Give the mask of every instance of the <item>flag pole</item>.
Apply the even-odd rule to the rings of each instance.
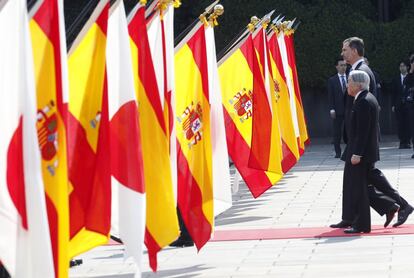
[[[270,20],[271,15],[273,14],[275,10],[272,10],[271,12],[265,15],[262,19],[258,19],[258,17],[254,16],[252,16],[250,22],[247,26],[247,27],[242,29],[236,37],[222,50],[220,52],[217,57],[218,57],[219,62],[217,63],[221,64],[225,59],[222,58],[228,57],[229,53],[232,53],[234,49],[236,49],[245,41],[247,34],[252,33],[254,33],[257,27],[261,25],[265,20]]]
[[[28,14],[29,20],[32,19],[33,16],[37,11],[43,2],[45,0],[28,0],[27,5]]]
[[[176,49],[178,49],[178,45],[182,43],[187,35],[188,34],[196,27],[199,22],[200,24],[200,18],[203,14],[205,16],[210,13],[219,2],[221,0],[217,0],[207,7],[202,15],[191,23],[188,27],[184,28],[186,29],[180,33],[174,40],[174,44]]]
[[[81,11],[72,23],[71,25],[66,28],[66,34],[67,34],[66,38],[67,47],[68,51],[69,51],[73,43],[76,38],[75,33],[76,30],[79,29],[81,24],[91,11],[93,11],[98,3],[99,1],[89,1],[86,5],[84,9],[81,10]]]

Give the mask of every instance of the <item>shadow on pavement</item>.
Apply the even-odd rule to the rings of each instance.
[[[203,267],[203,265],[194,265],[196,266],[182,268],[167,270],[160,270],[155,273],[151,272],[143,272],[142,275],[143,278],[160,277],[172,277],[177,278],[192,277],[196,277],[202,274],[200,273],[194,273],[197,272],[202,271],[210,268],[208,267]]]

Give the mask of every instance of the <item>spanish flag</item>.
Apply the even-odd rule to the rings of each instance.
[[[211,136],[211,119],[208,78],[208,71],[205,30],[205,26],[200,21],[195,26],[176,48],[175,61],[176,83],[176,117],[178,161],[178,206],[183,220],[199,251],[210,238],[212,232],[214,216],[213,205],[212,147]]]
[[[177,181],[177,159],[176,134],[174,122],[175,106],[174,79],[174,10],[180,6],[180,0],[175,0],[171,1],[154,1],[146,10],[146,14],[152,14],[146,18],[147,29],[152,59],[154,66],[155,72],[160,98],[165,120],[167,124],[167,134],[169,138],[170,160],[173,185],[174,192],[176,197]]]
[[[70,49],[68,63],[70,92],[69,96],[68,131],[68,163],[70,184],[69,188],[70,222],[70,257],[77,255],[96,246],[106,243],[109,236],[111,220],[111,186],[109,129],[107,85],[105,64],[106,38],[109,5],[109,1],[100,1],[86,24]]]
[[[33,17],[30,21],[30,27],[32,40],[37,97],[37,128],[42,161],[42,172],[45,188],[51,239],[53,250],[56,277],[67,277],[69,260],[68,253],[69,231],[68,190],[68,182],[66,144],[66,130],[65,123],[67,111],[66,41],[63,14],[63,0],[43,0],[38,2],[35,8]]]
[[[0,3],[0,36],[3,40],[0,44],[0,128],[1,132],[0,141],[0,260],[12,277],[34,278],[39,277],[51,278],[55,276],[51,243],[49,233],[44,186],[41,169],[41,158],[36,127],[37,118],[36,96],[31,45],[26,0],[7,0]]]
[[[290,107],[289,92],[286,83],[286,78],[283,71],[283,65],[282,61],[276,33],[273,31],[268,35],[268,40],[270,55],[270,62],[272,70],[272,81],[274,93],[276,97],[276,103],[279,115],[279,123],[282,140],[282,152],[283,156],[282,163],[282,168],[284,173],[290,170],[296,163],[300,156],[299,154],[298,143],[296,139],[292,115]]]
[[[293,75],[291,69],[289,65],[288,58],[287,49],[283,31],[281,30],[277,35],[277,39],[280,51],[282,62],[283,70],[286,80],[286,84],[288,88],[289,94],[290,105],[292,116],[294,127],[295,134],[297,142],[299,155],[302,155],[304,152],[304,144],[301,139],[300,135],[298,115],[299,112],[297,112],[299,103],[298,103],[296,98],[294,86]]]
[[[249,35],[235,46],[219,63],[219,74],[221,83],[225,122],[228,151],[237,169],[249,188],[253,196],[256,198],[262,194],[280,179],[283,175],[249,167],[249,161],[251,152],[252,130],[252,117],[254,117],[252,108],[253,102],[254,84],[253,66],[259,63],[254,62],[256,58],[252,35]]]
[[[163,113],[160,94],[158,90],[157,82],[151,56],[148,40],[145,18],[145,7],[139,4],[130,15],[130,21],[128,26],[131,46],[132,60],[135,82],[135,86],[139,103],[140,113],[139,123],[141,129],[142,151],[144,166],[144,175],[146,187],[146,204],[147,208],[146,217],[146,228],[145,243],[147,247],[151,268],[156,272],[157,264],[157,252],[169,244],[177,238],[179,234],[178,223],[172,183],[169,153],[169,139],[166,119]]]
[[[275,96],[273,85],[269,82],[272,76],[271,72],[269,56],[269,50],[265,32],[266,24],[260,27],[253,35],[253,40],[258,59],[253,59],[253,63],[256,60],[260,69],[258,72],[258,70],[254,71],[254,81],[255,79],[253,98],[253,116],[252,152],[255,153],[255,149],[259,148],[263,150],[268,154],[266,166],[260,169],[267,171],[274,172],[283,175],[281,162],[282,160],[282,145],[279,124],[279,119],[276,95]],[[255,101],[260,95],[263,100],[261,103]],[[270,132],[263,133],[265,129],[270,129]],[[266,117],[262,116],[266,110]],[[268,136],[266,140],[264,139]]]
[[[297,70],[295,55],[294,43],[293,36],[293,30],[287,30],[284,38],[286,43],[288,59],[288,63],[292,73],[294,87],[297,106],[297,111],[299,128],[300,134],[301,142],[304,146],[310,143],[310,139],[308,135],[307,127],[301,95]]]

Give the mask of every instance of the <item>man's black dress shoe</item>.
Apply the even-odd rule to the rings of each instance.
[[[399,149],[411,149],[411,145],[409,144],[400,144]]]
[[[351,226],[351,223],[343,220],[338,223],[336,224],[331,224],[330,227],[333,228],[347,228]]]
[[[344,233],[349,234],[355,234],[366,233],[370,233],[370,230],[361,230],[351,227],[353,228],[346,229],[345,228]]]
[[[172,242],[169,246],[174,247],[187,247],[194,246],[194,242],[190,239],[186,239],[178,238],[176,241]]]
[[[340,158],[342,156],[339,154],[337,154],[333,157],[336,158]]]
[[[390,224],[393,219],[395,215],[399,210],[400,206],[398,204],[394,204],[390,211],[386,215],[386,220],[384,224],[384,228],[385,228]]]
[[[410,157],[413,159],[414,159],[414,154]]]
[[[407,206],[407,207],[399,211],[398,215],[398,219],[396,223],[393,224],[393,227],[397,227],[405,223],[409,215],[413,212],[414,208],[410,205]]]
[[[113,235],[110,235],[110,238],[116,242],[122,244],[123,244],[122,240],[118,237]]]

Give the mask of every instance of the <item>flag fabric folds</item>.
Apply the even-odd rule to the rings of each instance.
[[[273,31],[269,34],[268,38],[270,57],[270,61],[273,77],[272,81],[274,93],[276,97],[276,103],[278,111],[280,131],[282,140],[282,169],[284,173],[290,170],[296,163],[300,156],[299,155],[298,143],[296,139],[292,115],[290,107],[289,92],[286,83],[286,78],[284,74],[282,61],[276,33]]]
[[[63,0],[43,0],[33,9],[34,14],[30,22],[37,93],[37,128],[41,153],[42,168],[47,204],[47,212],[54,257],[54,264],[56,272],[56,277],[67,277],[69,261],[68,254],[69,230],[68,191],[67,157],[66,152],[66,131],[65,124],[67,109],[66,43],[63,16]]]
[[[70,257],[74,256],[102,244],[107,242],[109,235],[111,220],[111,179],[109,155],[110,151],[107,84],[105,63],[106,37],[109,5],[109,1],[100,1],[89,19],[70,49],[68,62],[70,91],[69,96],[68,131],[68,162],[70,186],[69,204],[70,208]]]
[[[141,143],[141,133],[139,124],[138,109],[135,90],[128,28],[123,0],[113,3],[108,23],[107,47],[106,52],[108,72],[108,93],[110,128],[110,149],[112,184],[112,205],[113,209],[112,224],[116,218],[116,230],[125,245],[125,258],[133,257],[138,267],[136,274],[140,273],[143,250],[145,227],[145,197],[144,174]]]
[[[254,79],[253,70],[254,63],[258,66],[256,59],[254,46],[251,34],[243,40],[219,62],[219,73],[221,84],[222,94],[222,98],[224,109],[224,117],[228,150],[230,156],[243,179],[254,197],[257,198],[274,184],[282,178],[280,174],[269,172],[262,170],[249,167],[249,162],[251,151],[252,129],[252,117],[254,117],[252,107],[253,103]]]
[[[2,100],[0,104],[0,128],[2,132],[0,140],[0,260],[13,277],[55,277],[52,251],[46,211],[46,204],[41,169],[41,162],[36,127],[36,98],[30,37],[26,4],[24,0],[3,1],[0,6],[0,36],[5,39],[0,45],[0,95]]]
[[[165,120],[167,124],[167,134],[169,141],[170,159],[174,196],[177,197],[177,158],[176,135],[174,120],[174,108],[175,106],[174,85],[174,9],[180,5],[178,0],[175,0],[168,3],[163,3],[155,1],[149,8],[153,15],[147,21],[148,36],[159,92]]]
[[[145,20],[145,8],[139,3],[131,15],[128,27],[130,39],[135,85],[140,110],[139,121],[142,138],[142,150],[144,166],[144,174],[146,189],[146,226],[145,243],[147,247],[151,268],[156,272],[157,264],[157,252],[169,244],[177,238],[179,234],[178,223],[172,183],[169,150],[169,141],[167,125],[161,104],[162,100],[159,92],[149,46]]]
[[[204,25],[199,21],[176,48],[175,63],[176,114],[178,162],[178,206],[183,220],[199,251],[210,238],[212,232],[214,215],[213,206],[212,146],[211,137],[211,122],[207,55]]]
[[[295,128],[295,132],[298,142],[298,146],[300,155],[304,154],[305,146],[305,142],[309,139],[308,137],[304,115],[299,88],[299,84],[297,78],[296,67],[294,57],[292,51],[294,51],[291,47],[290,42],[285,33],[291,32],[289,31],[282,30],[278,36],[278,40],[282,58],[284,71],[290,95],[291,103],[292,115],[294,119]]]
[[[253,35],[253,40],[255,49],[258,56],[258,65],[260,70],[253,71],[255,81],[254,85],[253,100],[253,116],[252,153],[255,153],[255,148],[263,148],[265,145],[268,152],[268,160],[265,167],[260,169],[273,172],[283,175],[281,162],[282,160],[282,148],[279,124],[279,117],[276,96],[274,92],[274,87],[271,83],[272,75],[270,64],[269,49],[265,32],[265,27],[261,26]],[[266,118],[262,117],[258,118],[257,116],[263,114],[264,110],[269,112]],[[263,100],[262,103],[255,101],[256,97],[259,98],[260,95]],[[262,134],[266,128],[271,130],[266,134]],[[267,136],[268,136],[267,140],[262,140]]]
[[[208,70],[209,95],[211,107],[211,129],[213,160],[212,159],[213,167],[213,185],[214,207],[214,216],[216,216],[228,209],[232,206],[232,202],[230,176],[229,162],[227,148],[223,109],[221,97],[220,79],[219,81],[217,62],[214,32],[214,28],[210,24],[205,29],[205,30]]]
[[[298,118],[298,114],[297,110],[300,109],[296,106],[298,106],[297,99],[295,94],[293,76],[291,69],[289,65],[288,58],[287,49],[283,31],[280,31],[277,35],[277,39],[281,55],[283,70],[286,80],[287,87],[288,87],[291,112],[292,117],[294,126],[295,134],[297,142],[299,155],[302,155],[304,152],[304,146],[303,142],[300,137],[299,123]]]
[[[293,30],[287,30],[284,38],[286,45],[288,58],[288,62],[292,75],[296,100],[298,120],[299,130],[300,134],[301,142],[304,145],[309,143],[309,138],[307,130],[306,120],[305,118],[303,106],[301,98],[301,93],[300,89],[296,63],[294,44],[294,40],[293,36],[294,32]]]

